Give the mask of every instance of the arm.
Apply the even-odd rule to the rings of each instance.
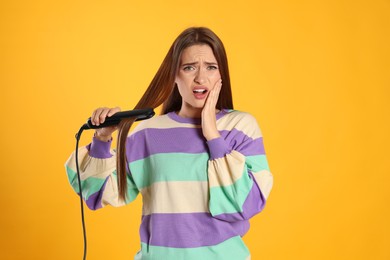
[[[210,194],[209,209],[213,217],[230,222],[249,219],[263,209],[273,184],[273,178],[268,166],[267,160],[265,155],[262,135],[256,121],[251,115],[244,113],[245,115],[236,127],[227,133],[226,136],[213,139],[207,142],[210,153],[210,157],[208,165],[208,170]]]
[[[102,141],[94,137],[92,142],[90,145],[79,148],[79,166],[82,188],[83,198],[90,209],[95,210],[103,207],[107,205],[111,205],[117,207],[127,204],[134,200],[139,192],[132,178],[131,173],[128,173],[128,198],[125,202],[118,199],[118,192],[116,172],[116,158],[115,151],[111,150],[110,151],[111,141]],[[68,179],[75,192],[79,194],[79,191],[75,159],[75,153],[73,153],[67,161],[65,165]]]

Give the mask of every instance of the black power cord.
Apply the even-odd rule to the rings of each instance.
[[[81,215],[83,232],[84,244],[84,251],[83,260],[86,260],[87,248],[87,241],[85,224],[84,215],[83,199],[82,194],[81,178],[80,175],[78,159],[78,151],[79,141],[83,130],[88,129],[85,125],[83,125],[78,132],[75,137],[76,137],[76,148],[75,153],[76,165],[77,173],[79,188],[79,193],[81,209]]]
[[[136,121],[144,120],[153,117],[155,113],[152,108],[147,108],[145,109],[138,109],[126,111],[118,112],[111,117],[107,117],[104,123],[97,126],[92,124],[91,118],[88,119],[87,123],[82,126],[79,130],[75,137],[76,137],[76,147],[75,154],[77,174],[79,187],[79,192],[81,211],[82,225],[83,231],[84,245],[84,249],[83,260],[86,260],[87,250],[87,241],[85,223],[84,214],[84,210],[82,192],[81,180],[79,168],[78,157],[78,152],[79,142],[81,135],[84,130],[92,129],[96,129],[108,126],[117,125],[122,119],[132,117],[136,117]]]

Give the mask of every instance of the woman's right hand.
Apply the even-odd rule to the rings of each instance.
[[[97,126],[105,122],[106,117],[110,117],[121,110],[120,107],[110,108],[105,107],[101,107],[94,110],[91,117],[91,122],[93,125],[97,125]],[[110,126],[102,128],[96,129],[95,136],[98,140],[104,141],[108,141],[111,140],[112,133],[117,130],[117,126]]]

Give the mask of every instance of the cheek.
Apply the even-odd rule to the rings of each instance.
[[[183,97],[184,94],[185,96],[186,90],[185,83],[182,79],[178,78],[176,78],[175,82],[177,86],[178,91],[181,97]]]
[[[219,71],[220,70],[216,71],[210,75],[210,80],[214,83],[220,79],[221,77],[221,75]]]
[[[191,79],[191,75],[181,75],[179,74],[175,79],[175,83],[176,83],[180,91],[180,88],[183,91],[190,86],[192,81]]]
[[[214,74],[213,72],[213,78],[218,78],[218,80],[221,76],[220,71],[218,70],[216,70]]]

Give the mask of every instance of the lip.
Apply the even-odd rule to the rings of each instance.
[[[195,86],[193,89],[193,91],[199,89],[206,89],[206,93],[210,90],[205,86]]]
[[[193,94],[195,97],[195,98],[200,100],[206,98],[208,94],[209,90],[207,87],[203,86],[195,86],[193,89],[194,92],[194,90],[199,89],[204,89],[207,91],[204,93],[195,93],[193,92]]]

